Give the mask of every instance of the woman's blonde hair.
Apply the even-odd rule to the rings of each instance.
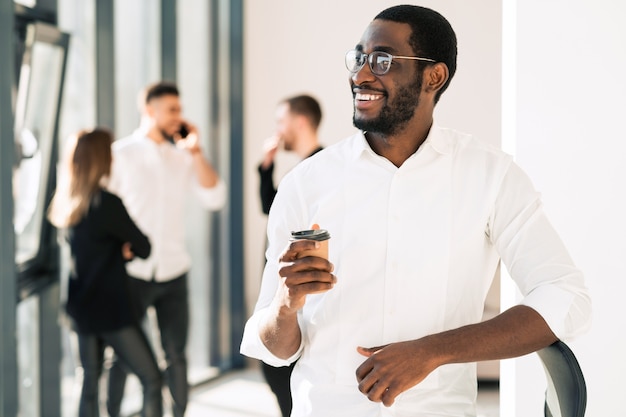
[[[48,218],[53,225],[60,228],[73,226],[79,222],[86,214],[91,204],[101,187],[102,180],[110,174],[112,158],[111,147],[113,140],[111,133],[107,130],[100,128],[92,130],[82,130],[70,138],[64,163],[61,170],[57,188],[48,211]]]

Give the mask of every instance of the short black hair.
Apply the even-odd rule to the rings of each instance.
[[[318,101],[310,95],[303,94],[291,97],[282,101],[289,106],[290,112],[304,116],[308,119],[315,130],[319,127],[322,117],[321,107]]]
[[[145,88],[144,99],[144,104],[147,104],[154,99],[164,96],[168,95],[179,96],[179,91],[176,84],[172,82],[162,81],[150,85]]]
[[[448,20],[439,13],[429,8],[412,5],[399,5],[385,9],[374,18],[409,24],[412,32],[409,42],[416,55],[444,63],[448,67],[449,75],[448,79],[435,96],[435,103],[439,100],[440,96],[448,87],[456,71],[457,61],[457,40],[456,35]]]

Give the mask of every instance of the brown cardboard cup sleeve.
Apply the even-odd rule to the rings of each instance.
[[[304,230],[291,232],[291,240],[312,240],[320,242],[320,247],[316,249],[304,251],[299,254],[299,258],[309,256],[314,256],[321,257],[328,260],[328,256],[330,233],[324,229],[311,229],[309,230]]]

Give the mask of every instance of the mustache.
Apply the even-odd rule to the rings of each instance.
[[[352,95],[354,96],[358,93],[368,92],[371,93],[378,93],[387,96],[387,93],[385,89],[368,87],[369,86],[356,86],[355,84],[351,83],[351,87]]]

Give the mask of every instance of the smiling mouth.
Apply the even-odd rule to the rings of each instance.
[[[355,93],[355,100],[364,101],[372,101],[379,100],[383,98],[383,94],[371,94],[359,93]]]

